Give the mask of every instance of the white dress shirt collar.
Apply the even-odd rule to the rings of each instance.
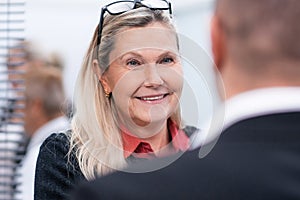
[[[290,112],[300,112],[300,87],[274,87],[272,88],[266,88],[253,90],[239,94],[227,100],[224,104],[219,106],[219,108],[214,116],[205,123],[206,127],[199,127],[202,131],[198,134],[194,134],[191,138],[192,143],[191,150],[205,144],[209,143],[219,137],[220,133],[232,125],[242,120],[254,117],[259,116],[270,114]],[[212,149],[209,149],[203,154],[205,155]],[[212,148],[215,143],[210,147]]]
[[[296,111],[300,111],[300,87],[275,87],[269,88],[258,89],[242,93],[233,97],[225,102],[225,112],[224,125],[223,129],[228,127],[238,121],[252,117],[270,114],[277,113],[291,112]]]

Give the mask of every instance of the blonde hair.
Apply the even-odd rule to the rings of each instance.
[[[98,31],[97,27],[78,76],[74,98],[75,113],[71,123],[72,132],[69,136],[70,142],[70,147],[69,154],[75,152],[81,170],[85,177],[89,180],[93,179],[97,176],[102,176],[116,169],[126,166],[126,161],[123,154],[123,147],[121,135],[114,114],[111,99],[106,97],[103,88],[93,70],[92,62],[97,54],[96,50]],[[154,22],[160,22],[175,32],[175,29],[169,16],[158,10],[152,11],[149,9],[141,7],[116,16],[107,15],[104,20],[101,42],[98,54],[98,58],[101,71],[105,71],[109,64],[109,55],[114,45],[114,36],[122,31],[131,27],[144,27]],[[174,122],[180,126],[181,122],[179,107],[171,117]]]

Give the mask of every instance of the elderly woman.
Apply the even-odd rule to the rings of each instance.
[[[81,181],[93,179],[97,176],[102,176],[114,170],[119,170],[125,167],[128,162],[168,155],[179,152],[183,152],[189,148],[189,137],[196,129],[192,127],[183,127],[180,114],[179,101],[183,85],[182,68],[179,53],[178,37],[171,19],[171,4],[165,0],[146,0],[142,1],[116,1],[102,8],[100,22],[95,32],[78,77],[74,99],[76,109],[71,125],[71,130],[66,133],[53,134],[45,141],[40,150],[37,166],[35,184],[35,199],[68,199],[70,190]]]

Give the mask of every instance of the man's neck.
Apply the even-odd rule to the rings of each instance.
[[[238,66],[234,65],[228,65],[223,67],[221,72],[225,90],[226,100],[240,93],[256,89],[274,87],[287,87],[300,86],[300,65],[296,66],[287,64],[283,64],[280,66],[267,66],[265,70],[260,71],[260,73],[251,72],[244,70]]]

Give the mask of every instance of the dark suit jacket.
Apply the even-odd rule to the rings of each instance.
[[[159,170],[147,173],[136,174],[123,172],[118,172],[111,175],[100,178],[93,182],[81,186],[74,194],[74,200],[119,199],[126,199],[130,200],[139,199],[200,199],[198,200],[211,199],[300,199],[300,112],[261,116],[244,120],[237,123],[228,128],[223,132],[214,148],[205,158],[199,159],[198,156],[199,149],[188,152],[184,154],[177,160],[168,166]],[[142,163],[138,167],[152,166],[167,159],[168,158]]]

